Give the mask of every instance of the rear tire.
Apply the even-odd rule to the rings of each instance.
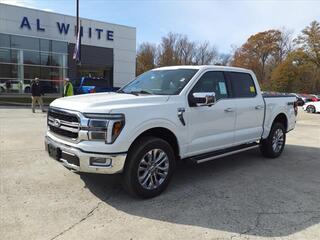
[[[316,111],[315,107],[313,105],[309,105],[306,109],[308,113],[315,113]]]
[[[286,139],[286,131],[284,125],[281,123],[278,122],[274,123],[269,134],[268,138],[260,141],[260,150],[262,154],[266,157],[271,158],[275,158],[280,156],[284,148]]]
[[[123,184],[125,189],[132,195],[143,198],[149,198],[157,196],[165,190],[171,180],[175,165],[175,155],[173,150],[169,143],[160,138],[152,137],[142,137],[136,141],[129,151],[123,177]]]

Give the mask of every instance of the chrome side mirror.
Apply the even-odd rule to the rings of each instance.
[[[216,100],[215,93],[213,92],[203,92],[199,93],[193,93],[193,97],[196,104],[196,106],[211,106],[215,104]]]

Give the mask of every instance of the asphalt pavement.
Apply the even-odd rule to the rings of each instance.
[[[277,239],[316,240],[320,238],[320,114],[306,114],[300,108],[296,129],[287,135],[287,144],[281,157],[274,159],[265,159],[257,149],[194,166],[182,164],[178,166],[172,182],[167,190],[158,197],[147,200],[134,199],[122,189],[120,175],[111,176],[73,173],[50,158],[44,150],[44,137],[46,129],[46,115],[39,112],[32,114],[31,109],[0,107],[0,239],[108,239],[234,239]]]

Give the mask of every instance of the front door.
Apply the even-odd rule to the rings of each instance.
[[[234,144],[234,133],[236,113],[236,107],[234,101],[229,96],[229,89],[225,80],[223,72],[217,71],[208,71],[203,74],[188,94],[189,105],[186,109],[185,115],[186,115],[189,132],[189,137],[188,156],[192,156],[213,151],[219,149],[229,147]],[[216,96],[216,103],[211,106],[196,106],[192,104],[192,94],[197,92],[215,92]]]

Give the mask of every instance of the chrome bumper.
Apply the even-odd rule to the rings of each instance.
[[[122,172],[123,170],[127,154],[125,153],[113,154],[91,153],[85,152],[77,148],[72,147],[55,141],[46,135],[45,140],[45,148],[48,153],[52,147],[56,149],[61,153],[65,155],[71,156],[79,161],[75,164],[73,161],[69,161],[65,159],[60,156],[55,159],[59,162],[64,166],[70,169],[80,172],[94,173],[107,174],[113,174]],[[111,164],[106,166],[94,166],[90,165],[90,157],[102,158],[106,158],[111,159]]]

